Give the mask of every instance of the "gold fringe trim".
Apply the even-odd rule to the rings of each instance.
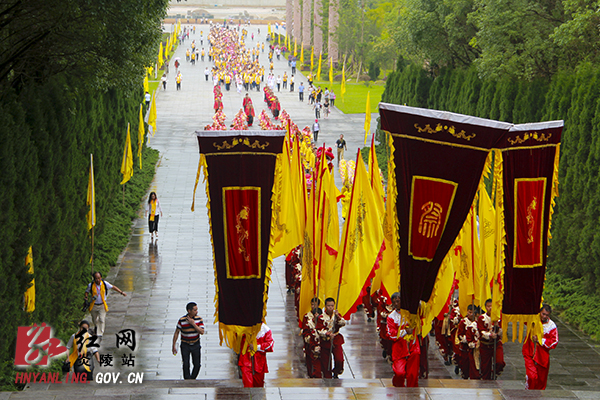
[[[219,290],[217,272],[216,261],[214,249],[214,244],[212,227],[211,210],[210,204],[211,200],[209,191],[208,174],[208,168],[205,157],[201,157],[200,160],[204,176],[205,189],[207,197],[207,203],[206,203],[209,226],[209,232],[210,236],[212,253],[213,257],[214,280],[215,288],[215,294],[214,299],[215,311],[213,316],[215,317],[214,322],[215,323],[219,322],[218,315],[218,302]],[[222,345],[223,337],[221,331],[219,331],[220,337],[220,345]]]
[[[402,318],[408,321],[408,326],[414,329],[413,334],[407,335],[403,338],[408,341],[413,340],[416,335],[420,335],[422,331],[422,327],[421,325],[422,321],[420,315],[419,316],[420,311],[416,314],[412,314],[407,310],[401,308],[401,314]],[[421,308],[419,306],[419,311]]]
[[[558,176],[559,172],[560,147],[559,143],[556,148],[553,173],[552,182],[551,198],[549,214],[548,231],[548,245],[550,244],[551,234],[551,227],[554,210],[555,204],[556,206],[555,198],[559,196],[559,189],[558,191],[559,180]]]
[[[513,343],[517,340],[521,343],[523,342],[523,328],[525,324],[532,329],[527,329],[526,338],[530,338],[532,334],[535,335],[539,338],[543,338],[543,328],[539,314],[503,314],[502,319],[503,341],[507,343],[507,333],[508,323],[513,323]]]
[[[443,260],[437,275],[433,290],[429,300],[428,299],[426,310],[428,312],[423,315],[424,320],[422,330],[422,335],[425,336],[431,331],[432,326],[431,321],[440,313],[443,308],[443,306],[438,309],[433,309],[433,305],[436,304],[440,295],[439,290],[441,278],[445,276],[447,269],[451,267],[454,269],[451,254],[455,246],[453,246],[449,251]],[[440,294],[445,297],[444,301],[448,299],[449,292],[445,294]],[[450,287],[452,287],[451,283]]]
[[[227,325],[219,322],[219,333],[221,345],[224,340],[226,345],[226,346],[234,350],[238,354],[243,354],[249,351],[248,344],[252,343],[254,350],[257,346],[256,336],[261,329],[262,322],[252,326]],[[246,340],[242,349],[241,346],[242,339],[245,334]],[[255,354],[256,350],[250,351],[251,355]]]
[[[387,132],[389,140],[388,140],[390,152],[388,163],[388,179],[387,184],[390,185],[390,181],[392,185],[388,193],[388,197],[385,202],[391,204],[392,208],[393,220],[392,238],[394,246],[399,250],[400,246],[398,238],[399,223],[396,206],[397,202],[398,191],[396,183],[395,169],[396,167],[394,159],[395,148],[393,142],[393,138],[391,133]],[[400,279],[401,275],[399,257],[399,251],[395,251],[394,254],[394,267],[398,273],[399,280],[397,286],[400,291]],[[390,297],[393,293],[389,293]]]
[[[494,161],[494,172],[493,170],[495,193],[495,202],[497,239],[496,242],[497,248],[494,275],[494,284],[492,288],[492,313],[491,318],[493,322],[498,321],[502,315],[502,309],[504,294],[505,255],[504,249],[507,244],[507,240],[504,221],[504,204],[503,181],[503,155],[499,150],[495,150]],[[503,340],[507,342],[506,330],[503,330]],[[499,272],[500,276],[500,287],[497,282]],[[498,241],[498,234],[500,237]]]
[[[206,164],[205,156],[201,153],[200,155],[197,172],[194,188],[193,193],[193,201],[191,207],[191,211],[194,212],[195,210],[195,197],[201,171],[203,164]]]

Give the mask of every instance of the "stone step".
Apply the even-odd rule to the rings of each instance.
[[[463,400],[478,399],[522,399],[527,398],[562,399],[600,399],[600,391],[553,389],[542,391],[526,391],[522,381],[510,380],[478,381],[447,379],[434,379],[420,380],[420,388],[395,388],[391,386],[391,379],[343,379],[335,380],[313,379],[266,379],[266,388],[243,388],[241,380],[204,379],[200,380],[148,380],[140,384],[100,384],[93,382],[86,384],[28,384],[23,392],[0,392],[0,400],[15,399],[49,399],[66,400],[85,397],[97,399],[276,399],[296,400],[305,399],[389,399],[459,399]]]

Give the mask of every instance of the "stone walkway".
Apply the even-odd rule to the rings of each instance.
[[[219,345],[218,327],[213,323],[215,286],[204,185],[200,182],[196,196],[196,213],[191,213],[190,208],[199,156],[195,131],[212,122],[213,108],[212,82],[204,80],[204,69],[209,63],[200,61],[194,66],[185,61],[185,50],[191,42],[187,41],[174,54],[182,59],[182,90],[176,91],[173,65],[166,91],[160,90],[157,99],[158,118],[156,135],[150,139],[149,145],[160,151],[161,157],[151,189],[157,193],[164,214],[159,223],[159,239],[152,244],[141,207],[130,241],[119,262],[106,278],[126,292],[128,297],[110,296],[105,338],[99,353],[113,355],[113,367],[100,367],[97,372],[121,372],[122,377],[132,371],[144,373],[144,385],[138,386],[124,384],[105,387],[95,384],[85,389],[77,385],[29,385],[25,392],[13,393],[10,398],[68,397],[94,393],[94,397],[127,398],[160,398],[168,395],[180,398],[324,398],[447,398],[459,396],[470,398],[518,398],[535,393],[523,391],[524,369],[519,344],[507,343],[505,347],[507,363],[506,371],[497,382],[476,382],[457,380],[452,367],[445,367],[433,341],[429,353],[430,379],[419,382],[423,389],[391,389],[391,367],[382,359],[374,322],[367,322],[364,313],[356,313],[343,331],[345,337],[346,369],[339,381],[308,380],[303,361],[301,343],[293,310],[293,296],[286,294],[283,258],[276,259],[270,289],[266,323],[272,328],[275,343],[274,352],[268,355],[269,372],[264,390],[241,391],[232,351]],[[600,398],[600,356],[597,349],[558,322],[561,343],[552,353],[549,388],[544,397]],[[172,338],[178,318],[185,314],[185,304],[190,301],[195,301],[206,325],[206,333],[202,338],[202,367],[197,382],[182,382],[181,357],[171,354]],[[335,108],[328,119],[321,119],[322,131],[318,138],[332,148],[340,133],[344,134],[348,144],[347,158],[353,159],[364,138],[363,126],[364,115],[345,115]],[[298,92],[282,91],[278,94],[283,108],[301,128],[314,122],[312,107],[298,101]],[[114,334],[123,329],[136,330],[138,346],[135,352],[116,347]],[[244,93],[224,92],[223,101],[228,124],[241,106]],[[262,93],[250,92],[258,116],[265,106]],[[275,75],[291,71],[283,57],[280,61],[275,60]],[[120,358],[131,353],[135,356],[135,366],[123,366]],[[208,27],[203,25],[191,39],[198,39],[201,28],[206,38]],[[307,85],[304,76],[296,76],[296,91],[301,80]],[[262,64],[267,65],[267,52],[260,54]],[[260,37],[264,38],[267,28],[263,25]],[[373,128],[379,114],[372,114]],[[257,26],[250,30],[258,38]],[[8,398],[10,394],[2,393],[0,399]],[[256,44],[248,37],[248,45]]]

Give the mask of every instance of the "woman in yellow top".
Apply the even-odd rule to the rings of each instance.
[[[148,224],[149,222],[149,230],[151,234],[151,238],[154,239],[155,237],[158,238],[158,228],[159,216],[163,217],[162,216],[162,212],[159,200],[158,200],[155,192],[151,192],[149,197],[145,215],[149,217]]]

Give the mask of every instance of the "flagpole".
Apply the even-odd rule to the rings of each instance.
[[[94,271],[94,232],[94,228],[96,227],[92,226],[91,241],[91,266],[92,274]]]
[[[340,269],[340,275],[339,279],[338,286],[336,301],[336,308],[338,307],[342,278],[343,274],[343,270],[347,245],[348,235],[348,229],[346,229],[346,234],[344,240],[344,245],[341,262]],[[350,214],[352,209],[352,205],[355,191],[356,174],[353,184],[351,196],[346,223],[348,224],[350,220]],[[360,157],[360,147],[358,150],[356,161],[356,165],[358,165],[358,157]]]
[[[318,300],[319,296],[320,290],[321,277],[323,258],[323,251],[324,243],[323,245],[324,227],[324,219],[325,199],[326,199],[324,196],[323,200],[321,215],[321,238],[320,247],[319,264],[317,280],[318,284],[317,285],[317,290],[316,297]]]

